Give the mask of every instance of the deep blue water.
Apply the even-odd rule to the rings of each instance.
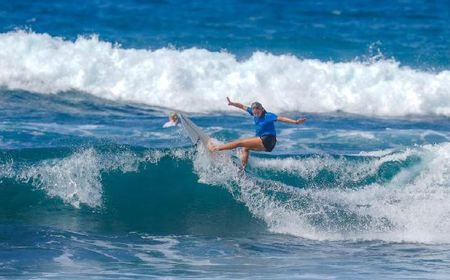
[[[449,3],[445,1],[232,1],[101,1],[15,1],[0,4],[0,278],[80,278],[109,279],[114,278],[295,279],[447,279],[450,272],[450,141]],[[162,128],[170,111],[182,110],[210,136],[222,142],[255,135],[251,116],[227,105],[226,96],[246,104],[259,100],[271,112],[293,118],[307,117],[305,125],[276,124],[279,142],[272,153],[252,152],[245,175],[235,164],[240,151],[209,155],[202,146],[193,147],[182,126]]]
[[[279,1],[244,1],[238,0],[224,1],[183,1],[173,0],[151,1],[89,1],[81,3],[77,1],[2,1],[0,8],[2,13],[1,30],[6,32],[16,28],[28,28],[36,32],[45,33],[70,39],[74,39],[81,35],[98,34],[102,40],[119,43],[126,48],[148,48],[153,49],[170,46],[181,48],[197,47],[215,51],[224,49],[245,57],[257,50],[267,51],[278,54],[289,53],[308,58],[318,58],[323,60],[348,61],[356,58],[377,55],[379,50],[388,58],[393,57],[405,64],[427,69],[433,68],[446,69],[450,63],[448,46],[450,42],[450,6],[448,1],[407,0],[403,1]]]

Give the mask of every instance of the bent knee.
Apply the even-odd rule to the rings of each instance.
[[[236,141],[236,145],[239,147],[240,147],[247,148],[245,147],[246,143],[245,139],[240,139]]]

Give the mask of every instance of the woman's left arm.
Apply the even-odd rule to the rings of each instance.
[[[277,118],[278,122],[279,121],[287,123],[296,124],[301,124],[305,122],[306,120],[306,118],[302,118],[298,119],[295,120],[287,117],[279,116]]]

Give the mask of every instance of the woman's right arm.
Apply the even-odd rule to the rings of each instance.
[[[236,102],[232,102],[229,98],[228,96],[227,98],[228,104],[229,106],[233,106],[237,108],[241,109],[245,111],[247,111],[247,106],[244,105],[240,103]]]

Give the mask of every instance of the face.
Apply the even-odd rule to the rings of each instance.
[[[260,117],[262,115],[263,111],[264,110],[259,108],[253,107],[252,110],[253,114],[258,117]]]

